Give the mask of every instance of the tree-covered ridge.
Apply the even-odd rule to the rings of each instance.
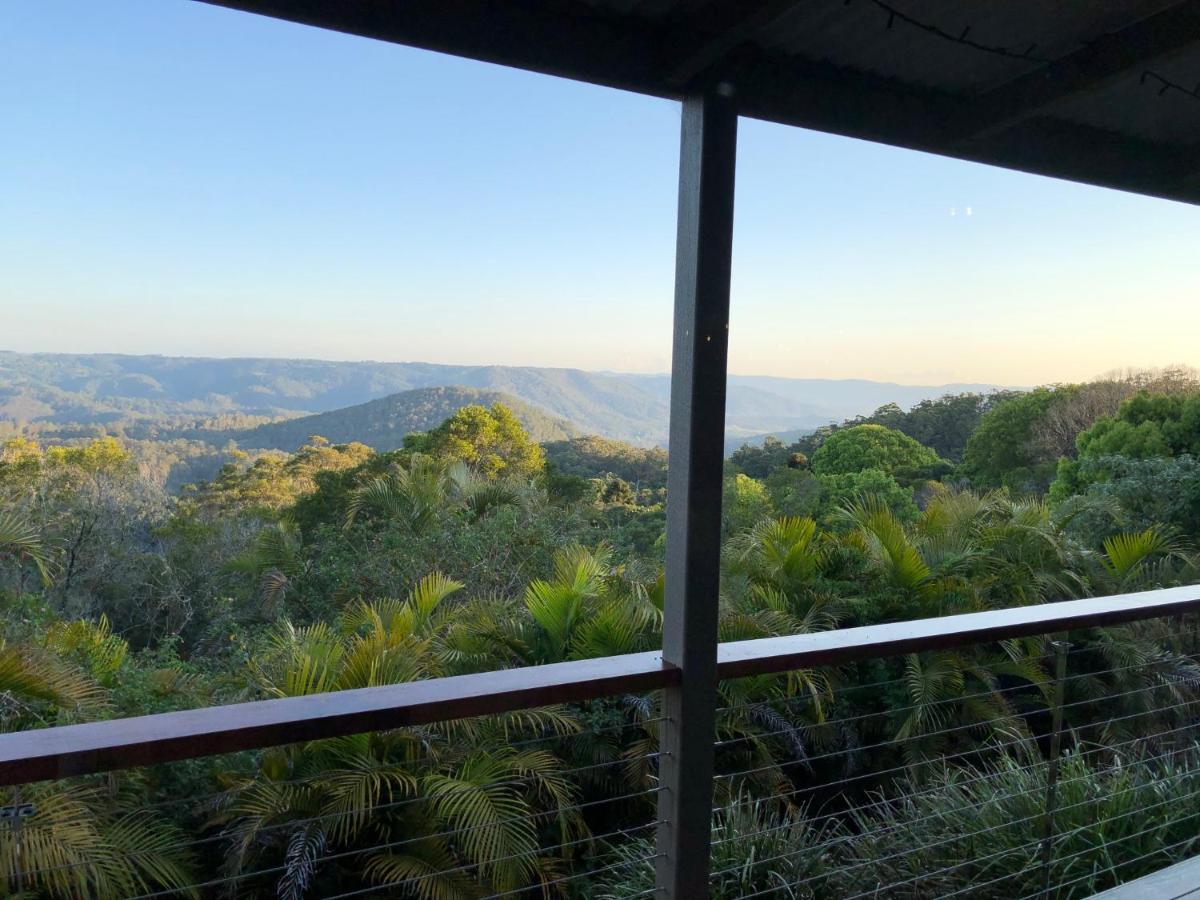
[[[379,451],[393,450],[402,446],[407,434],[432,430],[463,407],[502,404],[514,413],[527,433],[537,442],[564,440],[579,434],[579,427],[507,394],[462,387],[448,386],[425,388],[403,392],[355,406],[227,433],[226,437],[242,447],[294,451],[305,444],[312,435],[319,435],[335,443],[364,443]]]
[[[661,645],[665,456],[596,437],[538,445],[504,405],[469,405],[391,451],[315,438],[295,452],[232,457],[216,476],[176,495],[163,489],[124,443],[110,437],[63,446],[11,439],[0,452],[0,729],[9,730],[647,650]],[[45,815],[33,837],[43,856],[16,856],[10,832],[0,829],[0,886],[42,897],[120,897],[259,871],[238,886],[241,896],[309,898],[375,886],[402,896],[475,898],[541,882],[549,895],[629,897],[648,887],[643,865],[588,886],[556,887],[589,859],[615,864],[646,855],[639,838],[591,840],[651,820],[658,714],[652,697],[615,697],[603,701],[345,738],[27,789]],[[720,637],[729,641],[1095,596],[1196,581],[1200,496],[1194,391],[1139,387],[1103,415],[1070,406],[1089,386],[993,400],[967,438],[962,465],[895,427],[857,420],[789,447],[777,441],[731,457],[725,475]],[[819,870],[869,872],[872,884],[944,869],[938,891],[971,890],[980,870],[957,863],[985,852],[1021,873],[1018,820],[1036,806],[990,811],[987,851],[971,848],[965,835],[984,796],[960,785],[964,771],[941,763],[1019,740],[1026,756],[989,757],[998,784],[1018,793],[1038,779],[1046,720],[1044,647],[1034,639],[723,683],[718,720],[721,771],[718,799],[719,897],[772,889],[769,873],[746,862],[840,838],[835,854],[792,852],[786,871],[797,880]],[[1075,632],[1073,659],[1089,673],[1069,687],[1068,726],[1079,739],[1137,741],[1180,720],[1131,718],[1117,736],[1091,734],[1091,722],[1146,711],[1137,694],[1152,686],[1179,703],[1196,699],[1197,671],[1180,657],[1178,628],[1156,623]],[[1152,764],[1118,770],[1089,757],[1070,761],[1074,823],[1105,815],[1113,789],[1168,802],[1151,835],[1162,847],[1185,838],[1191,775],[1157,784]],[[878,819],[816,813],[785,798],[800,786],[839,782],[867,771],[897,773],[863,782],[847,800],[879,807]],[[1049,453],[1041,436],[1079,425],[1076,454],[1048,497],[1027,473]],[[1074,844],[1093,890],[1112,884],[1109,849]],[[830,876],[827,897],[845,896],[858,883]],[[967,404],[947,400],[930,405],[955,421]],[[998,467],[984,477],[970,466],[981,459]],[[908,847],[939,846],[912,860]]]
[[[669,396],[669,377],[520,366],[452,365],[255,358],[218,359],[108,354],[23,354],[0,350],[0,437],[17,426],[26,437],[32,429],[51,440],[84,435],[63,432],[101,428],[134,440],[167,437],[224,441],[220,433],[269,421],[336,410],[410,390],[451,386],[503,393],[577,426],[581,433],[594,433],[643,445],[666,445]],[[887,398],[906,405],[943,393],[966,389],[970,386],[910,386],[865,381],[771,378],[732,375],[725,419],[730,435],[752,435],[780,429],[808,429],[871,409]],[[366,435],[351,435],[344,440],[367,440]]]

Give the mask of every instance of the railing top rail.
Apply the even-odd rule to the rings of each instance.
[[[722,644],[719,648],[718,669],[721,679],[777,672],[974,644],[1175,615],[1200,610],[1200,585],[1085,599],[836,630],[803,635],[776,637]]]
[[[679,682],[679,670],[663,665],[661,653],[655,651],[356,689],[217,706],[0,735],[0,785],[10,785],[207,756],[318,739],[593,699],[621,693],[657,689]]]
[[[681,671],[665,664],[657,651],[350,690],[228,705],[0,735],[0,786],[9,785],[193,758],[330,737],[503,712],[661,688],[679,683]],[[953,647],[1200,611],[1200,585],[1121,595],[723,644],[718,651],[718,675],[723,679]]]

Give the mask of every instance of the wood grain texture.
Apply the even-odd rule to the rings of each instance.
[[[770,638],[722,644],[719,649],[718,670],[721,679],[769,673],[990,642],[1006,639],[1175,615],[1200,610],[1200,585],[1160,590],[886,624],[801,635]]]
[[[680,670],[663,663],[661,653],[649,652],[385,686],[184,711],[0,735],[0,786],[92,773],[350,734],[672,687],[680,685]],[[1200,586],[1193,586],[810,634],[721,644],[718,649],[718,675],[723,679],[995,641],[1015,637],[1053,633],[1200,611]]]
[[[9,785],[227,753],[289,743],[592,699],[603,696],[663,688],[678,682],[678,670],[663,665],[660,652],[650,652],[382,686],[245,703],[0,735],[0,785]]]

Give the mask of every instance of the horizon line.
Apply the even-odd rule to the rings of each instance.
[[[0,347],[0,352],[20,356],[101,357],[147,358],[225,362],[249,361],[306,362],[346,365],[416,365],[453,368],[537,369],[553,371],[576,372],[606,376],[626,376],[671,378],[670,371],[637,371],[613,369],[591,369],[575,366],[493,363],[463,363],[433,362],[419,359],[393,360],[364,358],[354,359],[307,356],[242,355],[220,356],[156,353],[150,352],[37,350],[27,351]],[[789,380],[794,381],[861,382],[902,387],[945,387],[950,386],[974,388],[1028,390],[1030,386],[984,381],[954,380],[935,383],[898,381],[893,379],[861,377],[828,377],[816,375],[778,375],[749,372],[737,372],[729,370],[728,377]],[[1045,384],[1066,384],[1074,382],[1062,381]]]

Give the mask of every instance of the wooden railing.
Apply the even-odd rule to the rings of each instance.
[[[648,652],[352,690],[227,705],[0,735],[0,785],[6,786],[320,739],[679,686],[686,673],[663,663],[660,652]],[[977,613],[721,644],[718,649],[717,674],[723,679],[827,665],[1183,614],[1200,610],[1200,585]]]

